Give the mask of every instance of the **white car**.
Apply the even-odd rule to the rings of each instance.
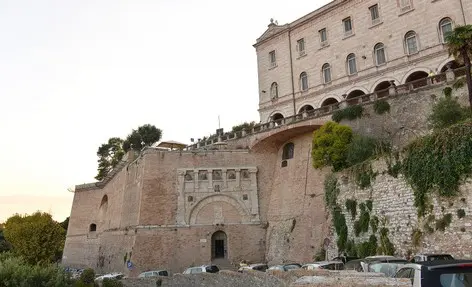
[[[125,275],[121,273],[110,273],[98,277],[93,281],[97,282],[101,282],[106,278],[111,279],[115,279],[119,280],[125,277]]]
[[[169,276],[169,274],[167,270],[157,270],[153,271],[149,271],[143,272],[142,273],[138,275],[138,278],[145,278],[154,277],[165,276]]]
[[[203,266],[193,267],[188,268],[182,273],[185,274],[191,274],[208,273],[215,273],[219,272],[219,268],[215,265],[201,265]]]
[[[322,269],[333,270],[342,270],[344,269],[344,265],[343,262],[339,261],[319,261],[321,262],[317,262],[305,264],[302,267],[303,269],[308,270]]]

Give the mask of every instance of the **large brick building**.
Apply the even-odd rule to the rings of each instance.
[[[64,266],[93,267],[101,272],[126,270],[126,261],[131,258],[137,272],[147,269],[165,268],[178,273],[188,266],[213,262],[224,265],[242,260],[275,262],[290,261],[309,262],[329,235],[330,228],[323,202],[323,180],[325,171],[312,169],[311,154],[312,132],[330,118],[329,112],[306,115],[324,105],[335,105],[363,94],[377,93],[365,99],[369,102],[381,96],[392,96],[391,91],[386,92],[393,80],[399,88],[404,84],[426,77],[433,70],[441,73],[449,63],[456,65],[448,56],[444,43],[444,34],[456,25],[472,22],[472,2],[460,0],[337,0],[287,25],[271,24],[255,45],[258,58],[260,110],[261,124],[248,131],[229,133],[197,143],[186,151],[165,151],[149,148],[138,154],[131,153],[101,182],[76,186],[63,259]],[[403,106],[398,112],[403,115],[391,123],[391,127],[405,130],[427,105],[420,101],[411,101],[418,107],[409,115]],[[409,92],[416,89],[433,88],[430,81],[419,85],[403,85],[403,90]],[[374,132],[382,130],[372,120],[366,130]],[[280,118],[293,119],[290,123]],[[413,130],[425,125],[414,125]]]

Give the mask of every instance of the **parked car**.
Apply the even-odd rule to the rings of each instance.
[[[188,268],[182,273],[185,274],[191,274],[208,273],[215,273],[219,272],[219,268],[215,265],[201,265],[203,266],[193,267]]]
[[[407,264],[403,267],[395,274],[394,278],[410,278],[413,287],[472,287],[472,260],[434,260],[432,261],[427,261],[419,263],[413,263]]]
[[[340,261],[319,261],[321,262],[317,262],[305,264],[302,267],[303,269],[308,270],[322,269],[331,270],[343,270],[344,268],[344,264]]]
[[[330,261],[342,261],[344,264],[350,261],[360,259],[360,258],[353,256],[339,256],[334,258]]]
[[[139,277],[137,278],[147,278],[152,277],[165,276],[169,276],[169,274],[167,270],[158,270],[154,271],[149,271],[143,272],[137,276]]]
[[[440,260],[454,260],[453,256],[449,254],[416,254],[411,261],[413,263],[423,262],[427,261]]]
[[[360,272],[369,272],[369,267],[368,269],[369,264],[376,262],[403,262],[408,263],[408,261],[404,259],[386,255],[378,255],[374,256],[369,256],[365,258],[361,259],[351,260],[344,264],[344,269],[347,270],[354,270]]]
[[[98,283],[98,282],[102,282],[105,278],[111,279],[115,279],[119,280],[124,278],[125,276],[124,274],[120,273],[110,273],[108,274],[107,274],[96,277],[94,281]]]
[[[297,263],[291,263],[289,264],[275,265],[268,268],[268,270],[274,270],[287,271],[299,269],[301,268],[301,265]]]
[[[242,272],[246,270],[252,270],[265,272],[268,268],[267,264],[259,263],[257,264],[253,264],[245,266],[241,266],[238,270],[238,272]]]
[[[367,272],[371,272],[382,273],[386,276],[389,277],[393,277],[399,269],[403,267],[404,265],[409,263],[407,260],[403,259],[397,259],[399,260],[391,259],[387,259],[385,260],[381,260],[368,263],[367,268]]]

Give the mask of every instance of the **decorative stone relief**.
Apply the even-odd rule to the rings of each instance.
[[[180,179],[177,192],[185,196],[181,202],[177,207],[177,224],[184,225],[189,225],[196,224],[196,219],[200,210],[206,206],[207,213],[209,208],[214,208],[209,205],[215,202],[225,202],[229,204],[238,211],[241,224],[247,224],[260,222],[259,210],[257,178],[257,167],[245,167],[214,167],[178,169],[178,175]],[[221,214],[225,214],[226,209],[222,209]],[[214,221],[212,218],[209,224]],[[221,219],[222,224],[225,219]],[[216,218],[220,219],[215,215]]]

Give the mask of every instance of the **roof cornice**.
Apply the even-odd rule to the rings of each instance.
[[[291,31],[305,24],[310,21],[327,13],[333,10],[346,3],[352,0],[335,0],[307,14],[288,24],[278,26],[276,25],[269,25],[269,28],[258,38],[253,46],[255,48],[268,41],[283,33]],[[276,28],[281,29],[273,34],[268,33],[271,29],[275,29]]]

